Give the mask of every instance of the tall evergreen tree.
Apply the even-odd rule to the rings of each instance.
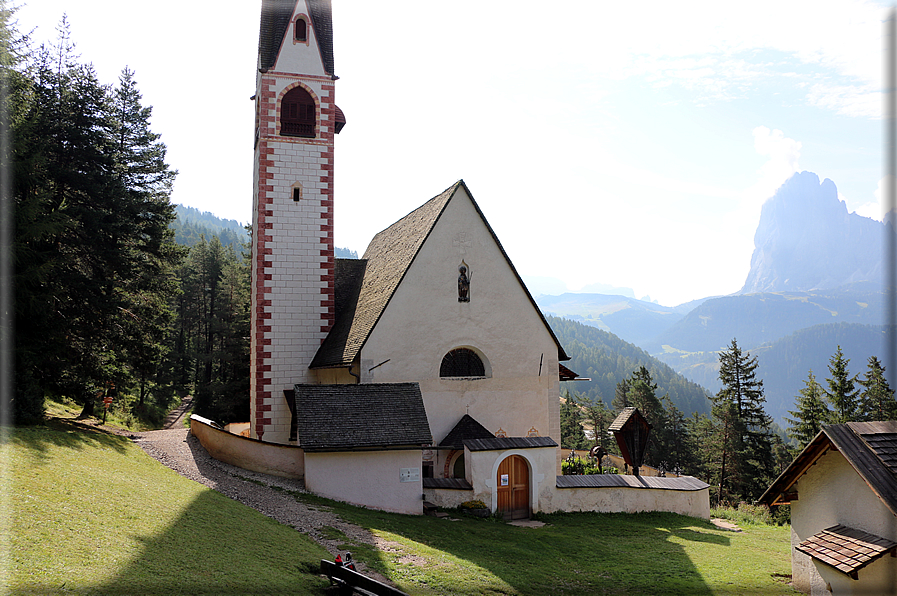
[[[785,418],[791,425],[788,431],[789,435],[798,441],[801,450],[821,431],[823,426],[830,420],[831,414],[823,397],[823,389],[816,380],[813,372],[809,370],[808,379],[804,381],[805,387],[801,390],[796,402],[797,410],[788,412],[795,418]]]
[[[757,359],[742,351],[734,338],[729,347],[720,354],[720,379],[723,386],[714,399],[715,416],[725,425],[722,439],[725,443],[728,469],[722,466],[721,481],[721,494],[725,494],[724,488],[728,488],[740,498],[752,500],[760,496],[772,477],[774,466],[770,427],[772,420],[766,413],[764,407],[763,382],[756,377]]]
[[[634,371],[628,382],[629,389],[627,399],[630,406],[638,408],[652,428],[643,461],[649,465],[656,467],[660,466],[665,457],[664,448],[665,418],[665,412],[660,400],[656,394],[658,386],[652,379],[649,371],[644,366],[640,366],[638,370]]]
[[[583,415],[579,405],[573,396],[565,389],[560,407],[561,445],[561,449],[587,449],[589,445],[582,426],[582,419]]]
[[[897,402],[894,391],[890,387],[884,375],[885,368],[875,356],[871,356],[868,361],[868,368],[863,379],[858,381],[863,388],[860,400],[861,419],[867,421],[874,421],[897,420]]]
[[[837,424],[855,421],[859,420],[859,393],[855,386],[856,377],[851,377],[848,370],[849,359],[845,358],[838,344],[836,352],[831,358],[828,366],[830,375],[827,381],[828,388],[824,390],[828,401],[831,405],[831,423]]]
[[[41,415],[44,393],[69,396],[84,405],[84,414],[91,414],[95,397],[113,386],[121,390],[143,379],[143,388],[158,362],[168,298],[176,289],[170,272],[179,255],[167,229],[173,213],[168,199],[172,174],[164,163],[164,145],[147,137],[149,110],[142,107],[130,74],[121,86],[129,92],[116,94],[98,81],[92,65],[78,63],[67,22],[63,18],[55,46],[42,46],[29,67],[21,73],[29,81],[16,117],[13,153],[16,175],[13,192],[16,204],[14,249],[16,253],[16,412],[20,422],[36,421]],[[151,158],[146,148],[150,147],[157,158]]]

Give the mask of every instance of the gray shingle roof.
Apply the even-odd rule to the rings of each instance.
[[[557,443],[549,437],[492,437],[481,439],[464,439],[464,445],[471,451],[487,451],[513,449],[525,449],[549,447],[558,447]]]
[[[472,490],[473,488],[471,484],[465,479],[455,478],[423,478],[422,480],[423,488],[461,490]]]
[[[456,449],[463,449],[464,441],[471,439],[485,439],[494,438],[494,434],[468,414],[465,414],[454,427],[439,444],[442,447],[450,447]]]
[[[388,384],[328,385],[296,385],[297,423],[298,444],[307,451],[334,451],[402,448],[416,448],[431,443],[432,439],[418,383],[393,383]]]
[[[710,485],[690,476],[672,477],[654,477],[608,474],[599,475],[582,475],[556,476],[556,488],[621,488],[652,489],[686,491],[694,491],[706,489]]]
[[[449,202],[455,195],[458,189],[463,187],[530,301],[533,307],[557,345],[559,360],[569,359],[520,277],[463,181],[459,181],[412,212],[375,236],[362,257],[367,263],[360,285],[357,302],[353,310],[348,304],[341,310],[337,307],[335,324],[312,361],[310,368],[320,368],[350,365],[359,353],[415,258]]]
[[[288,31],[292,14],[297,0],[263,0],[261,11],[259,45],[259,70],[264,72],[274,66],[285,35]],[[333,35],[332,28],[332,12],[330,0],[309,0],[309,7],[311,22],[318,43],[324,69],[329,74],[334,74]]]

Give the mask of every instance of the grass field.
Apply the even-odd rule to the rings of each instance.
[[[2,449],[11,484],[12,528],[9,576],[4,583],[16,594],[323,594],[328,580],[317,575],[318,561],[330,556],[311,539],[209,489],[183,478],[150,458],[127,439],[57,420],[47,427],[16,429]],[[519,528],[495,521],[455,516],[449,519],[385,514],[297,494],[317,506],[332,508],[347,520],[370,529],[379,538],[379,549],[345,539],[344,548],[412,594],[726,594],[764,595],[791,594],[788,526],[746,525],[742,534],[723,531],[703,520],[668,514],[564,514],[539,517],[548,524],[541,528]],[[345,538],[335,529],[327,529],[330,538]]]

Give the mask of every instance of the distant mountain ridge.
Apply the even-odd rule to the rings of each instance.
[[[858,282],[882,283],[883,257],[882,241],[886,226],[882,223],[847,211],[846,203],[839,200],[835,184],[827,178],[821,182],[815,173],[804,171],[790,177],[763,206],[754,241],[755,245],[749,273],[740,293],[773,292],[794,292],[824,290]]]
[[[614,334],[641,347],[649,345],[656,336],[677,323],[695,304],[677,307],[665,307],[652,302],[647,302],[626,296],[602,294],[574,293],[567,293],[557,296],[539,295],[535,299],[543,313],[564,317]]]

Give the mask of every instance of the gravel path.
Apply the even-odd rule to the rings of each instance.
[[[132,440],[151,456],[183,476],[211,488],[311,537],[334,555],[342,552],[337,546],[346,541],[326,539],[321,530],[325,525],[337,529],[354,542],[377,544],[381,541],[363,528],[346,522],[327,509],[310,506],[300,502],[291,494],[277,490],[272,487],[299,492],[305,492],[301,482],[249,471],[215,460],[205,450],[186,427],[130,434]],[[389,581],[374,574],[381,581]],[[363,565],[359,564],[359,571],[363,570]]]

